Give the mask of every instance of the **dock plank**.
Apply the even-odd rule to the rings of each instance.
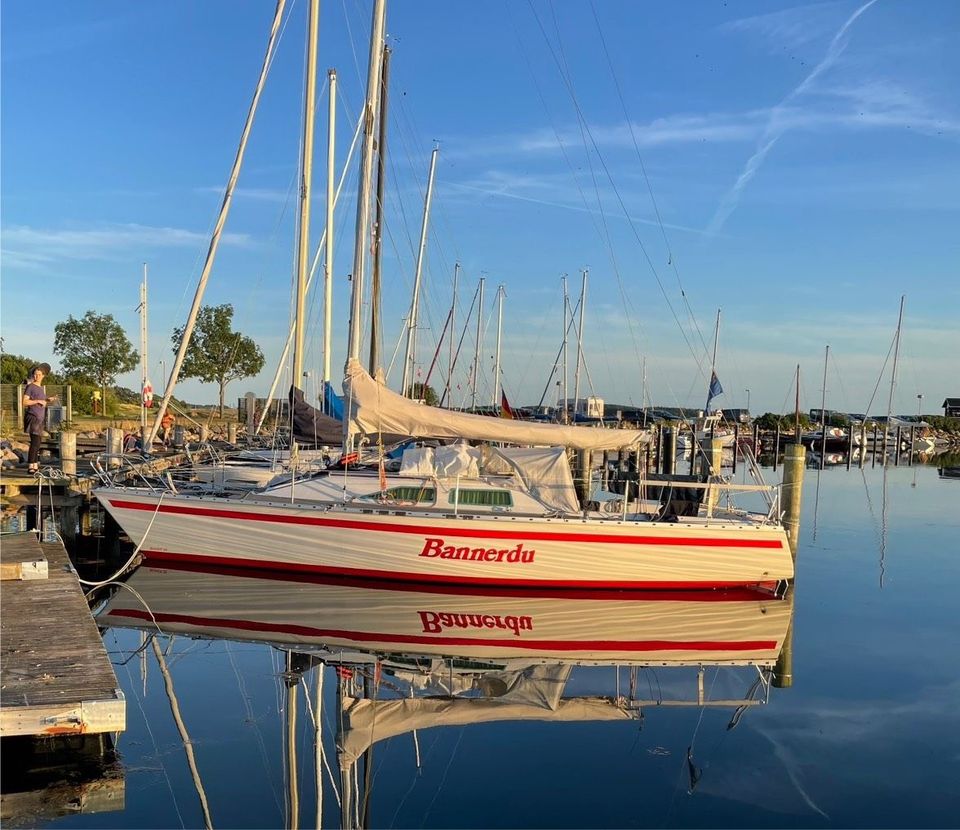
[[[0,621],[0,735],[59,735],[122,731],[125,727],[125,701],[96,625],[90,613],[76,574],[61,543],[41,544],[34,533],[9,535],[3,539],[4,559],[8,545],[31,546],[48,564],[48,579],[4,582]]]

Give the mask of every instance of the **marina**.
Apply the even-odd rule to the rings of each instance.
[[[960,435],[959,350],[952,254],[957,216],[954,8],[931,0],[920,16],[888,3],[727,3],[688,9],[616,1],[487,5],[299,2],[171,4],[3,5],[3,333],[0,343],[0,817],[4,827],[865,827],[950,827],[960,813],[960,657],[955,642]]]

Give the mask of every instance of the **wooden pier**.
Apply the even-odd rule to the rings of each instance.
[[[41,543],[34,532],[4,535],[0,548],[3,582],[0,615],[0,737],[23,735],[42,737],[115,733],[125,729],[126,704],[98,629],[92,617],[76,573],[61,542]]]

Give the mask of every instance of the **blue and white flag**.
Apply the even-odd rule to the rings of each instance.
[[[716,397],[723,393],[723,389],[715,371],[712,371],[705,411],[709,412],[711,401]]]

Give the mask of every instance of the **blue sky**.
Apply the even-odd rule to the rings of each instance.
[[[426,264],[419,372],[425,373],[450,304],[454,262],[462,263],[458,329],[481,275],[487,278],[478,400],[491,400],[496,285],[505,285],[503,378],[511,403],[539,401],[561,340],[561,275],[568,274],[574,303],[583,267],[589,269],[583,389],[613,402],[640,403],[644,355],[648,397],[663,405],[703,406],[716,308],[723,308],[717,370],[725,390],[719,406],[750,406],[754,412],[789,410],[794,366],[802,365],[802,407],[819,406],[825,345],[829,344],[828,407],[863,412],[871,397],[894,334],[900,294],[907,294],[896,412],[936,411],[944,396],[960,395],[960,54],[960,6],[951,0],[797,3],[756,2],[410,2],[388,4],[388,33],[393,52],[386,203],[384,349],[389,364],[409,302],[429,156],[435,140],[441,144]],[[144,260],[150,267],[150,365],[155,388],[172,362],[169,333],[186,317],[264,51],[274,4],[269,2],[4,2],[2,9],[2,316],[4,350],[50,359],[55,322],[91,309],[112,313],[138,343],[138,286]],[[302,101],[306,4],[288,1],[286,22],[258,115],[231,216],[205,301],[234,303],[236,325],[264,348],[268,366],[259,377],[232,383],[227,397],[267,392],[288,326]],[[364,90],[370,3],[343,0],[322,4],[313,244],[322,232],[326,145],[326,66],[339,70],[337,173],[343,165]],[[344,361],[357,171],[353,161],[335,221],[334,375]],[[467,374],[475,343],[471,325],[455,375],[456,403],[469,399]],[[312,300],[308,363],[320,374],[319,298]],[[190,401],[214,401],[217,390],[188,380],[179,391]],[[889,366],[872,411],[885,412]],[[389,378],[399,386],[400,357]]]

